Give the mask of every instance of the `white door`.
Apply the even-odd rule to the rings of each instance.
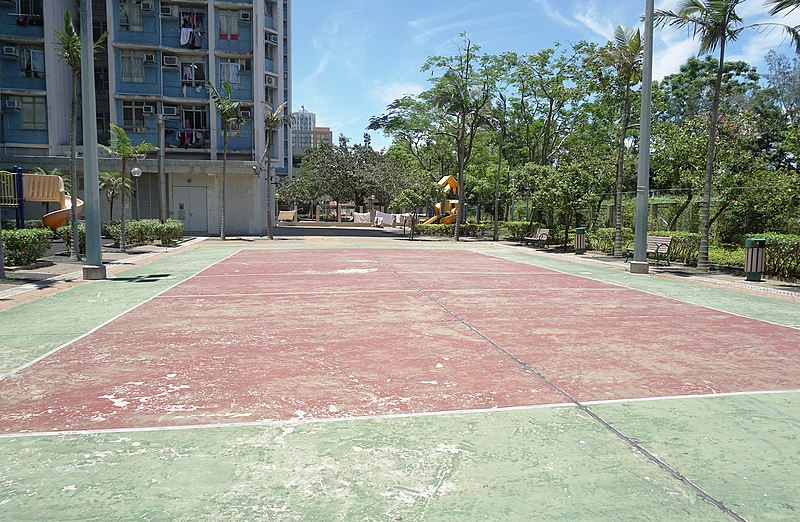
[[[183,222],[185,231],[199,233],[207,233],[207,202],[206,187],[196,186],[175,186],[173,189],[173,210],[175,218]]]

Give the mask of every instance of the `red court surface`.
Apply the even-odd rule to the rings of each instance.
[[[0,433],[129,428],[414,413],[565,403],[568,399],[521,365],[526,364],[580,401],[748,391],[773,391],[800,388],[799,331],[571,275],[472,252],[376,249],[242,250],[0,383]]]

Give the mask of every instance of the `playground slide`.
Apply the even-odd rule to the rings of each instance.
[[[42,218],[43,224],[47,227],[54,229],[65,224],[70,218],[72,202],[72,198],[68,195],[64,195],[60,209],[46,214]],[[76,198],[76,209],[78,214],[82,214],[84,203],[82,200]]]
[[[455,222],[456,214],[449,214],[442,217],[439,222],[441,224],[451,224]]]

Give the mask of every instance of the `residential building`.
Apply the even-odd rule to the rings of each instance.
[[[316,127],[316,115],[302,106],[300,111],[292,113],[293,120],[292,135],[293,167],[296,169],[300,167],[303,158],[307,153],[310,148],[315,147],[325,142],[332,143],[332,133],[329,127]]]
[[[253,169],[266,144],[265,109],[287,102],[287,115],[291,106],[291,0],[117,0],[110,2],[93,0],[93,29],[96,37],[108,30],[108,41],[95,57],[96,110],[98,137],[90,141],[108,142],[111,121],[124,129],[134,145],[145,140],[157,146],[163,131],[163,154],[169,216],[183,220],[188,232],[218,234],[223,150],[222,122],[205,86],[210,83],[222,92],[223,81],[233,85],[233,99],[240,102],[243,122],[228,132],[226,208],[226,234],[254,234],[262,230],[265,217],[260,203],[258,178]],[[69,169],[69,132],[71,92],[70,71],[55,53],[56,30],[63,30],[63,13],[77,4],[71,0],[0,0],[0,40],[2,44],[0,94],[3,111],[0,135],[0,164],[4,169],[16,163],[31,171],[34,167]],[[136,165],[143,171],[138,194],[141,217],[159,217],[159,161],[156,153]],[[288,126],[277,130],[271,153],[277,175],[289,175],[292,145]],[[102,157],[100,171],[120,171],[120,161]]]

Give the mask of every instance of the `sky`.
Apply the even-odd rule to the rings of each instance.
[[[292,0],[293,112],[304,108],[316,114],[318,126],[331,127],[335,139],[341,132],[353,142],[361,142],[370,117],[382,114],[389,103],[405,95],[415,95],[429,87],[429,75],[419,70],[430,55],[454,55],[459,34],[464,32],[486,54],[499,54],[506,51],[531,54],[560,42],[564,46],[583,40],[603,44],[612,39],[615,26],[638,27],[645,8],[644,0]],[[655,28],[653,78],[658,80],[677,71],[689,57],[697,54],[698,44],[686,31]],[[749,31],[730,47],[727,60],[743,60],[766,72],[763,59],[770,49],[790,56],[795,50],[783,33]],[[784,17],[770,17],[761,0],[746,0],[737,11],[746,24],[770,21],[800,26],[800,9]],[[377,131],[371,133],[373,147],[379,150],[392,142]],[[656,0],[656,9],[674,9],[679,0]]]

